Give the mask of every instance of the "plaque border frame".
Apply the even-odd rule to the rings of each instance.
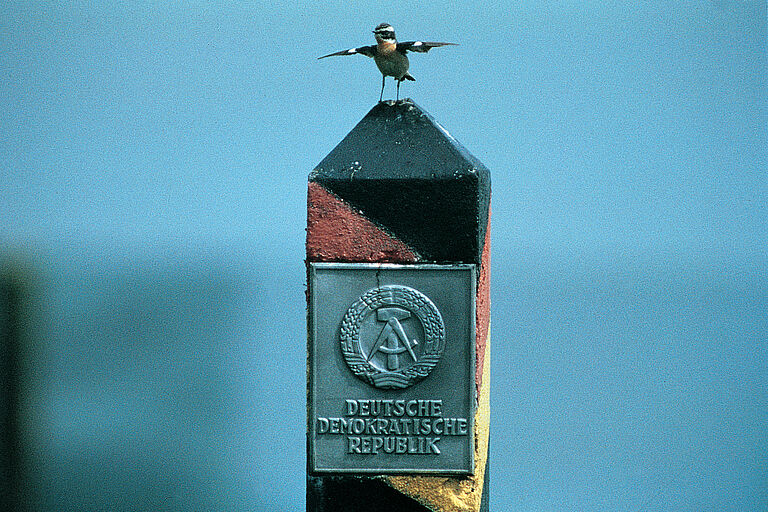
[[[449,264],[421,263],[405,264],[385,263],[317,262],[307,261],[307,377],[307,421],[306,425],[307,465],[308,474],[389,475],[469,476],[475,474],[475,453],[476,447],[475,416],[477,412],[478,401],[475,377],[476,368],[477,302],[477,265],[468,263],[453,263]],[[471,319],[469,328],[471,344],[466,382],[469,399],[468,429],[470,451],[468,459],[469,469],[459,468],[452,469],[386,468],[354,468],[320,467],[316,462],[316,452],[313,438],[315,411],[315,386],[317,366],[314,362],[316,357],[314,341],[317,337],[314,315],[316,308],[314,286],[317,269],[331,269],[346,270],[355,269],[378,270],[452,270],[469,272],[472,284],[469,315]]]

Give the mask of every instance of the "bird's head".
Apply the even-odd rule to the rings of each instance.
[[[392,26],[386,23],[380,23],[373,31],[377,42],[396,42],[394,30]]]

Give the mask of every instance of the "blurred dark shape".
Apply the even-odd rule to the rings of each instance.
[[[23,483],[22,462],[23,453],[21,427],[22,363],[23,325],[27,311],[25,307],[28,297],[29,288],[24,273],[16,268],[0,268],[0,511],[22,511],[22,487]]]

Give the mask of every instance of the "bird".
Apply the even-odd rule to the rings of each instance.
[[[397,100],[399,100],[399,90],[401,82],[405,80],[415,81],[414,77],[408,72],[409,62],[407,52],[427,53],[431,48],[450,45],[456,45],[456,43],[415,41],[401,42],[396,41],[394,28],[389,23],[380,23],[373,31],[377,44],[369,46],[364,46],[341,51],[318,57],[318,59],[335,56],[361,54],[374,59],[375,63],[382,74],[382,87],[379,102],[382,102],[386,76],[391,76],[397,81]]]

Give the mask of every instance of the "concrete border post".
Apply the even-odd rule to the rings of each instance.
[[[490,309],[490,209],[491,183],[489,171],[428,114],[410,100],[378,103],[318,166],[309,174],[306,254],[309,286],[308,459],[307,508],[308,512],[375,511],[488,511],[488,493]],[[376,471],[385,466],[376,455],[367,455],[372,465],[371,472],[318,470],[313,464],[318,420],[312,409],[314,401],[312,376],[324,368],[346,370],[340,354],[321,360],[315,345],[325,343],[338,344],[338,339],[313,339],[317,322],[313,310],[324,298],[313,298],[314,267],[319,263],[466,265],[473,268],[474,339],[468,340],[475,375],[468,377],[473,390],[472,447],[471,468],[463,474],[418,471]],[[400,342],[392,330],[386,332],[388,345],[378,344],[391,354]],[[370,363],[376,350],[362,351],[362,365]],[[388,328],[401,332],[398,320],[389,320]],[[396,367],[398,359],[391,357],[384,373]],[[434,459],[422,455],[417,464],[430,465]],[[400,320],[418,316],[402,313]],[[381,429],[386,434],[386,423],[382,418]],[[348,422],[340,419],[342,432]],[[356,382],[354,376],[344,376],[350,382]],[[349,417],[349,430],[356,426]],[[402,341],[408,335],[402,330]]]

